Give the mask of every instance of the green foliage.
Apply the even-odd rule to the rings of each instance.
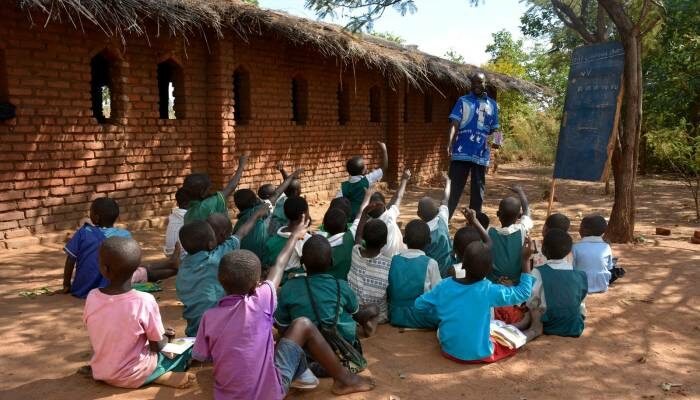
[[[404,45],[405,41],[402,37],[391,32],[381,32],[373,31],[368,33],[370,34],[370,35],[378,37],[400,45]]]
[[[452,48],[451,48],[442,56],[445,58],[453,62],[461,64],[465,64],[466,62],[464,56],[458,53]]]
[[[243,2],[249,4],[257,6],[259,6],[259,1],[257,0],[243,0]]]

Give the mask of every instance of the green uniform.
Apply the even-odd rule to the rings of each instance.
[[[537,268],[542,278],[542,287],[547,308],[541,318],[544,334],[574,337],[579,337],[584,329],[584,316],[581,312],[581,304],[586,296],[588,291],[587,277],[584,271],[554,269],[546,264]]]
[[[351,216],[347,219],[350,221],[356,218],[365,195],[365,190],[369,187],[370,183],[366,176],[364,176],[358,181],[353,183],[349,181],[342,182],[341,187],[342,195],[350,201],[351,205]]]
[[[495,283],[502,277],[506,277],[511,280],[514,284],[518,284],[522,267],[521,260],[521,254],[523,242],[523,236],[526,233],[519,229],[508,235],[502,234],[492,227],[488,232],[492,241],[493,269],[488,279]]]
[[[283,226],[272,236],[265,242],[264,255],[262,262],[263,267],[270,267],[274,265],[280,253],[289,240],[290,232],[281,232]],[[305,270],[300,264],[298,249],[302,246],[299,244],[290,258],[285,269],[280,286],[284,285],[291,275],[304,274]]]
[[[258,219],[253,228],[241,241],[241,249],[249,250],[256,254],[261,261],[264,257],[264,249],[266,241],[268,237],[266,219]],[[234,227],[234,232],[237,232],[239,228],[247,222],[257,211],[261,207],[268,207],[267,203],[262,203],[241,212]]]
[[[190,201],[188,209],[184,217],[184,224],[199,220],[206,220],[209,215],[216,213],[224,213],[228,218],[228,211],[227,204],[222,192],[218,191],[213,195],[202,200],[194,200]]]
[[[339,233],[336,238],[336,236],[329,238],[332,248],[333,266],[326,272],[329,274],[339,279],[346,280],[351,267],[352,251],[355,242],[354,235],[352,230],[347,230],[341,237]]]
[[[441,218],[438,217],[438,221],[437,228],[430,231],[431,242],[425,249],[426,256],[427,256],[437,261],[440,271],[441,278],[447,278],[449,268],[453,265],[452,248],[452,244],[449,235],[449,229],[446,222]]]
[[[387,290],[389,305],[389,313],[390,323],[395,326],[413,328],[436,328],[439,322],[434,314],[418,311],[415,307],[415,300],[424,293],[424,286],[430,258],[424,255],[412,258],[405,257],[400,255],[395,255],[392,259],[388,280],[389,282]]]
[[[274,206],[272,214],[269,221],[268,234],[271,236],[276,234],[279,228],[288,225],[289,221],[286,216],[284,212],[284,205],[287,199],[287,195],[282,194],[277,200]]]

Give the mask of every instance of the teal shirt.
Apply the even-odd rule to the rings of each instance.
[[[359,181],[353,183],[349,181],[342,182],[341,187],[342,196],[345,197],[351,202],[351,216],[349,216],[349,220],[354,220],[356,217],[365,195],[365,189],[369,188],[370,182],[364,175]]]
[[[342,235],[342,239],[340,239],[340,243],[332,247],[333,266],[327,271],[327,273],[339,279],[346,280],[351,267],[352,251],[355,240],[352,230],[348,230]]]
[[[516,285],[519,281],[522,267],[521,260],[521,256],[523,241],[523,236],[526,233],[519,229],[508,235],[503,234],[499,232],[494,228],[490,228],[488,233],[492,241],[493,269],[488,279],[495,283],[502,277],[508,278]]]
[[[242,249],[248,250],[256,254],[261,261],[264,257],[264,249],[268,236],[267,219],[258,219],[255,224],[252,230],[241,240],[240,247]],[[232,231],[237,232],[239,228],[247,222],[260,207],[268,207],[267,203],[262,203],[241,212],[235,225]]]
[[[585,316],[581,314],[581,305],[588,292],[587,277],[585,271],[554,269],[546,264],[537,268],[542,278],[542,287],[547,308],[541,318],[544,334],[551,335],[574,337],[578,337],[583,333]]]
[[[401,255],[395,255],[392,260],[389,272],[387,293],[389,305],[389,315],[390,323],[395,326],[413,328],[437,328],[438,320],[434,314],[420,311],[415,308],[415,300],[424,293],[425,278],[428,271],[429,257],[425,255],[412,258],[405,257]]]
[[[231,237],[211,251],[202,251],[192,254],[188,254],[181,262],[176,279],[176,294],[184,306],[183,317],[187,322],[185,332],[186,336],[196,336],[201,318],[205,311],[215,306],[220,299],[226,295],[218,279],[219,262],[224,255],[240,247],[240,241],[235,235]]]
[[[319,325],[311,305],[306,285],[306,279],[308,278],[311,290],[320,318],[324,324],[330,325],[334,323],[337,307],[338,287],[335,281],[339,282],[340,290],[340,314],[338,322],[338,332],[351,344],[356,341],[356,324],[352,317],[359,309],[359,304],[354,293],[346,281],[338,280],[329,274],[316,274],[307,276],[298,276],[291,279],[283,286],[279,295],[279,301],[274,317],[277,324],[283,327],[289,326],[295,318],[308,317],[314,324]]]
[[[288,225],[289,221],[286,216],[284,212],[284,205],[287,199],[287,195],[283,193],[277,200],[274,206],[273,211],[271,215],[269,220],[268,233],[271,236],[276,234],[279,229],[284,226]]]
[[[449,230],[447,220],[443,214],[442,205],[440,213],[436,218],[436,225],[435,229],[431,229],[430,235],[431,237],[431,242],[425,249],[426,256],[430,257],[437,261],[440,271],[441,278],[447,278],[449,268],[453,265],[452,248],[452,244],[449,235]]]
[[[222,192],[218,191],[213,195],[201,200],[194,200],[190,201],[187,212],[184,217],[184,224],[199,220],[205,220],[210,215],[216,213],[222,213],[228,217],[228,211],[227,204]]]

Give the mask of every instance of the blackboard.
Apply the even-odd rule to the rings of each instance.
[[[613,145],[613,134],[617,129],[622,93],[622,78],[624,66],[624,51],[621,42],[608,42],[584,46],[574,49],[572,56],[564,109],[560,130],[553,178],[589,181],[600,181],[607,175],[608,161]]]

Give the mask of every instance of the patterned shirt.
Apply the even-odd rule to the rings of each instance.
[[[478,97],[471,93],[459,98],[448,118],[459,123],[457,135],[452,148],[452,160],[459,161],[470,161],[480,165],[489,166],[490,153],[487,138],[492,132],[500,127],[499,123],[498,108],[496,101],[487,96]]]
[[[387,291],[388,283],[388,276],[391,265],[391,259],[382,253],[372,258],[363,257],[360,250],[361,246],[355,245],[352,251],[351,269],[348,275],[348,282],[351,288],[355,293],[361,305],[376,304],[380,310],[380,323],[386,322],[388,318]]]

